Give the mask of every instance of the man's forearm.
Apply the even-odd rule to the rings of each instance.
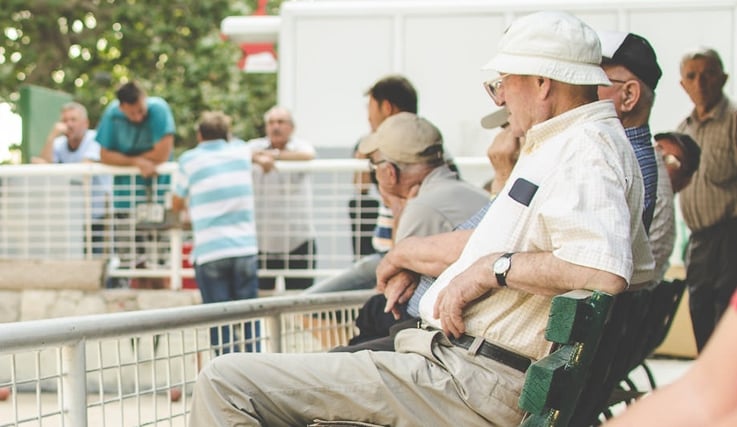
[[[154,146],[151,150],[145,152],[140,154],[140,156],[155,163],[157,165],[165,162],[169,160],[173,149],[173,145],[174,139],[173,135],[169,134],[160,139]]]
[[[275,160],[284,161],[304,161],[313,160],[315,156],[311,153],[298,151],[286,150],[280,150],[277,156],[275,156]]]
[[[50,136],[39,154],[39,158],[44,159],[42,160],[49,163],[53,163],[54,152],[53,142],[55,137]]]
[[[520,252],[513,255],[511,261],[511,267],[506,278],[506,282],[510,288],[523,290],[537,295],[556,295],[570,290],[579,289],[598,290],[613,294],[620,293],[626,289],[627,283],[625,279],[617,275],[601,270],[571,263],[554,256],[552,252]],[[492,264],[502,254],[492,254],[481,258],[478,262],[485,264],[488,268],[488,280],[496,284],[492,287],[497,287],[496,278],[492,271]]]
[[[107,148],[101,148],[100,155],[100,159],[101,163],[116,166],[136,166],[136,156],[129,156],[119,152],[106,149]]]
[[[459,230],[425,237],[408,237],[397,243],[389,254],[396,256],[396,263],[402,268],[432,277],[437,277],[451,264],[457,260],[473,230]],[[396,250],[397,254],[391,254]]]

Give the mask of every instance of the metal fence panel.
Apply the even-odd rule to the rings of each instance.
[[[311,296],[292,295],[187,307],[0,324],[0,389],[11,391],[7,401],[0,401],[0,427],[19,426],[137,426],[156,425],[185,426],[193,386],[200,368],[219,353],[232,351],[269,352],[317,352],[346,344],[354,334],[354,322],[359,307],[373,291],[355,291]],[[211,346],[210,333],[215,327],[220,343],[225,324],[232,335],[227,346]]]

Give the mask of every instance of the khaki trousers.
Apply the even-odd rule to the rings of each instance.
[[[218,357],[202,370],[195,386],[189,421],[189,427],[231,426],[305,426],[315,419],[358,421],[389,426],[517,426],[524,414],[516,405],[524,382],[524,374],[485,357],[472,355],[462,348],[453,346],[441,332],[407,328],[396,337],[396,352],[316,353],[304,354],[232,353]]]

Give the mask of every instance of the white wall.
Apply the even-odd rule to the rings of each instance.
[[[495,132],[481,129],[479,122],[481,116],[496,109],[480,84],[492,75],[479,69],[494,54],[499,39],[506,26],[517,16],[542,9],[557,9],[572,12],[597,29],[612,29],[635,32],[647,38],[655,48],[664,74],[659,84],[651,124],[654,132],[672,129],[690,110],[691,104],[679,85],[679,60],[684,51],[699,45],[707,45],[721,52],[727,71],[735,70],[735,22],[737,15],[737,0],[708,1],[652,0],[606,2],[576,0],[562,1],[501,1],[440,0],[436,1],[343,1],[287,2],[283,4],[279,48],[279,102],[293,110],[297,123],[297,133],[319,147],[351,147],[368,129],[365,92],[378,78],[390,73],[403,73],[414,83],[419,92],[420,112],[440,127],[453,156],[482,155]],[[727,94],[733,94],[733,84],[728,81]]]

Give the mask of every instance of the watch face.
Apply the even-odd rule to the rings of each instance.
[[[504,274],[509,268],[511,264],[511,261],[509,257],[501,257],[495,261],[493,268],[494,273],[497,274]]]

